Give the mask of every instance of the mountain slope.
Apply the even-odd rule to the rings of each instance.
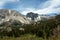
[[[24,16],[17,11],[13,10],[1,9],[0,10],[0,24],[7,21],[12,20],[16,20],[22,22],[20,23],[28,24],[31,22]]]

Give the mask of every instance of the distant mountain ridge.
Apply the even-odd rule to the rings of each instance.
[[[47,14],[41,14],[30,12],[28,13],[27,13],[26,17],[31,20],[36,21],[36,22],[42,20],[46,20],[54,18],[54,16],[51,16]]]

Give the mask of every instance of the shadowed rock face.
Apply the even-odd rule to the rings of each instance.
[[[38,17],[38,16],[39,15],[32,12],[29,13],[27,13],[26,17],[28,17],[32,19],[32,20],[36,20],[34,19]]]
[[[7,21],[12,20],[16,20],[22,22],[20,23],[28,24],[31,22],[24,16],[17,11],[15,10],[10,10],[4,9],[0,9],[0,24]]]
[[[37,13],[29,12],[29,14],[28,12],[26,16],[30,21],[35,22],[40,21],[41,20],[41,16]]]

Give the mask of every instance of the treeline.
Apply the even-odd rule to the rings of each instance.
[[[33,35],[34,34],[39,37],[45,38],[54,37],[58,37],[58,35],[60,32],[60,15],[57,15],[57,17],[56,15],[54,19],[51,19],[43,21],[42,20],[35,23],[29,24],[25,25],[27,24],[22,24],[18,21],[15,21],[10,24],[11,21],[6,23],[1,24],[0,27],[0,36],[1,38],[5,36],[12,37],[20,37],[21,35],[28,34],[32,34]]]

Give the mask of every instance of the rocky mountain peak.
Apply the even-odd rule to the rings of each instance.
[[[0,9],[0,24],[4,22],[9,21],[11,18],[11,20],[15,20],[20,21],[20,22],[25,24],[29,24],[30,22],[27,18],[17,11],[15,10],[10,10],[4,9]]]

